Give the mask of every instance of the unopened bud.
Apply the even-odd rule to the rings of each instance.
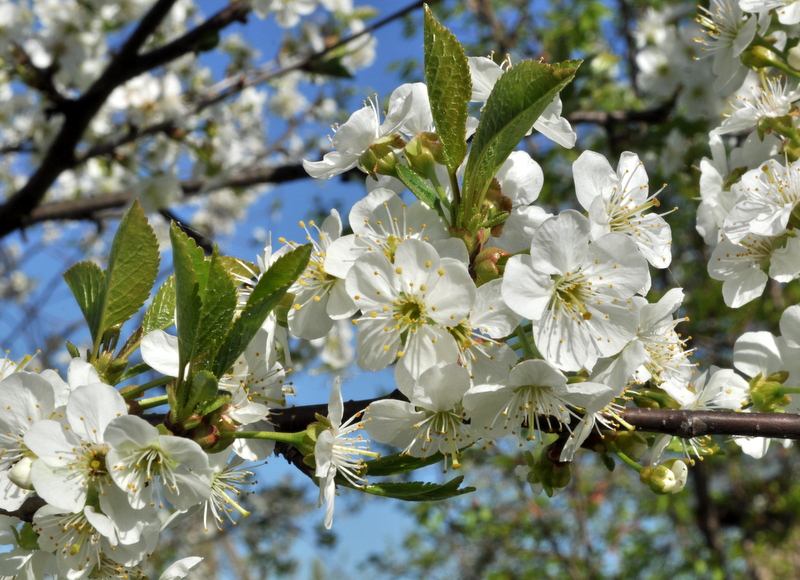
[[[791,403],[792,399],[791,395],[783,384],[790,374],[786,371],[779,371],[763,379],[760,374],[750,380],[750,397],[753,402],[755,410],[759,412],[785,412],[779,407],[785,407]]]
[[[404,155],[410,168],[426,179],[431,179],[436,177],[436,164],[443,164],[443,157],[441,145],[439,141],[439,137],[436,133],[426,132],[414,137],[404,148]]]
[[[219,430],[215,425],[203,424],[194,429],[192,435],[192,439],[204,449],[209,449],[214,447],[220,440]]]
[[[800,70],[800,45],[798,45],[789,50],[788,55],[787,61],[790,66],[796,70]]]
[[[479,253],[474,262],[474,268],[476,275],[476,284],[481,285],[495,279],[501,278],[503,274],[505,265],[510,255],[508,252],[494,247],[488,247]]]
[[[745,51],[741,56],[741,61],[746,67],[757,69],[767,67],[777,66],[780,68],[785,68],[783,61],[771,50],[764,46],[753,46]]]
[[[686,483],[688,475],[688,469],[685,463],[679,459],[670,459],[661,464],[656,466],[646,467],[640,472],[640,481],[648,486],[655,493],[660,495],[673,494],[680,492],[684,487]]]
[[[33,461],[30,457],[24,457],[15,464],[8,473],[8,479],[13,483],[19,487],[26,490],[34,490],[31,478],[31,472]]]
[[[368,148],[364,154],[359,158],[359,164],[362,169],[374,178],[379,174],[392,176],[396,175],[395,167],[399,160],[394,150],[404,148],[405,142],[400,135],[395,134],[385,136],[381,138]]]

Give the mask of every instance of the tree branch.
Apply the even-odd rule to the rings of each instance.
[[[641,431],[673,435],[682,438],[690,438],[711,435],[758,437],[768,437],[785,439],[800,440],[800,415],[784,413],[743,413],[720,411],[699,411],[627,408],[620,415],[625,421]],[[286,432],[296,432],[306,428],[308,424],[314,422],[316,413],[327,415],[327,404],[317,405],[301,406],[280,410],[280,414],[272,417],[276,430]],[[396,390],[387,396],[374,399],[352,400],[344,403],[343,418],[351,417],[364,409],[375,401],[385,399],[408,400],[400,391]],[[541,416],[540,425],[544,426],[552,423],[554,430],[560,429],[560,424],[556,421],[549,421],[547,417]]]
[[[89,124],[113,90],[132,77],[128,76],[128,69],[137,58],[136,54],[142,45],[169,12],[176,0],[157,0],[109,64],[104,72],[79,99],[62,101],[60,109],[64,116],[64,121],[58,133],[38,167],[25,185],[0,206],[0,238],[26,225],[29,214],[41,201],[60,174],[76,165],[75,149]]]
[[[414,10],[422,6],[426,0],[417,0],[416,2],[370,25],[359,32],[344,38],[332,45],[311,54],[298,62],[276,70],[264,68],[254,71],[249,74],[223,80],[207,90],[204,95],[197,99],[187,113],[189,115],[196,114],[239,93],[247,88],[259,85],[297,70],[313,70],[313,64],[338,48],[378,29]],[[109,141],[92,146],[80,158],[81,163],[93,157],[111,154],[117,148],[143,137],[173,131],[176,127],[174,120],[165,120],[133,131]],[[429,0],[430,5],[440,0]]]
[[[35,208],[31,213],[26,223],[31,224],[53,220],[97,220],[99,213],[123,207],[132,200],[135,194],[133,189],[127,189],[119,192],[67,201],[48,203]],[[261,184],[274,184],[309,178],[301,163],[276,167],[257,168],[241,172],[217,183],[208,188],[209,180],[205,179],[186,180],[179,183],[185,196],[191,196],[228,187],[248,187]]]
[[[217,33],[234,22],[241,22],[246,23],[247,16],[252,9],[249,0],[234,0],[230,4],[197,27],[171,42],[163,46],[138,56],[133,64],[127,72],[131,78],[172,61],[190,52],[197,50],[198,45],[209,36]]]
[[[571,124],[597,124],[607,126],[611,124],[621,124],[638,122],[651,123],[659,123],[665,121],[673,111],[677,95],[657,107],[640,111],[612,111],[608,112],[596,111],[576,111],[569,115],[568,119]]]
[[[627,408],[621,415],[624,420],[642,431],[667,434],[682,438],[688,438],[712,435],[756,437],[768,437],[785,439],[800,440],[800,415],[785,413],[745,413],[714,411],[696,411],[632,408]]]

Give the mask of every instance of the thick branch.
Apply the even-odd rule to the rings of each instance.
[[[97,219],[99,213],[123,207],[136,195],[131,188],[116,193],[67,201],[45,204],[33,210],[27,222],[31,224],[51,220],[74,220]],[[241,172],[218,182],[211,188],[206,188],[208,181],[203,179],[186,180],[179,183],[185,196],[190,196],[227,187],[246,187],[268,183],[273,184],[308,178],[307,174],[300,163],[272,168],[259,168]]]
[[[666,434],[682,438],[700,437],[706,435],[765,437],[800,440],[800,415],[784,413],[744,413],[716,411],[659,410],[638,408],[627,408],[620,416],[627,422],[641,431]],[[327,404],[293,407],[279,412],[282,414],[271,417],[278,431],[289,432],[296,432],[306,428],[308,424],[315,421],[315,413],[327,416]],[[400,391],[396,390],[386,397],[344,402],[344,419],[356,414],[377,400],[387,399],[407,400]],[[547,417],[541,417],[540,425],[548,425]],[[557,423],[553,422],[554,428],[558,428]]]
[[[0,508],[0,515],[5,515],[15,517],[26,522],[33,522],[33,517],[37,510],[47,503],[41,498],[32,494],[26,499],[21,507],[16,510],[11,510],[11,511]]]
[[[689,438],[707,435],[743,436],[750,437],[765,437],[800,440],[800,415],[784,413],[746,413],[702,411],[664,410],[629,408],[622,415],[624,420],[642,431],[667,434],[683,438]]]
[[[111,61],[105,71],[79,99],[62,103],[61,109],[64,113],[64,121],[58,134],[46,153],[41,163],[25,185],[7,200],[0,208],[0,238],[25,225],[29,214],[41,201],[49,188],[63,171],[76,166],[75,149],[89,124],[113,90],[131,77],[126,77],[126,70],[136,58],[136,54],[141,46],[167,14],[176,0],[158,0],[142,20],[122,47],[119,53]]]
[[[139,55],[127,73],[131,78],[172,61],[188,53],[196,50],[201,41],[219,32],[234,22],[246,22],[246,18],[252,8],[248,0],[236,0],[197,27],[170,43],[146,53]]]
[[[276,431],[285,432],[298,432],[305,429],[308,425],[316,420],[316,413],[326,417],[329,409],[327,404],[292,407],[275,411],[269,419],[274,423]],[[376,401],[391,399],[405,401],[409,400],[397,389],[384,397],[359,400],[352,400],[344,402],[343,416],[344,420],[355,415]]]

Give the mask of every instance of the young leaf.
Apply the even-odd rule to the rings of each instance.
[[[367,493],[384,497],[389,497],[406,501],[434,501],[447,499],[475,491],[474,487],[459,488],[465,476],[459,476],[443,484],[437,484],[426,482],[388,483],[378,483],[368,485],[361,490]]]
[[[203,370],[198,372],[192,377],[191,386],[183,414],[190,414],[194,412],[197,407],[204,403],[210,402],[217,398],[218,384],[218,380],[212,373]]]
[[[367,468],[363,475],[376,476],[385,476],[394,475],[411,471],[436,464],[444,459],[444,455],[438,452],[426,458],[418,458],[401,452],[365,462]]]
[[[71,290],[82,312],[90,330],[93,342],[98,336],[105,292],[105,275],[99,266],[89,261],[85,261],[74,264],[62,275]]]
[[[175,273],[176,311],[176,318],[178,330],[179,369],[184,369],[193,352],[202,305],[199,286],[192,256],[198,249],[193,241],[180,230],[176,225],[172,224],[170,228],[170,235],[173,251],[173,262]],[[176,395],[181,406],[186,400],[180,398],[186,395],[182,392]]]
[[[403,182],[416,197],[430,207],[439,211],[441,208],[441,203],[435,191],[431,185],[412,169],[398,163],[395,168],[399,179]]]
[[[143,318],[142,327],[145,334],[157,329],[164,330],[173,325],[175,320],[175,305],[176,301],[175,282],[174,276],[170,276],[161,286],[148,309]]]
[[[501,76],[488,99],[475,135],[467,162],[463,184],[466,218],[470,217],[478,208],[486,191],[495,175],[510,154],[517,146],[544,110],[573,78],[581,61],[577,60],[551,65],[529,60],[520,62]]]
[[[424,21],[424,51],[425,75],[432,115],[448,169],[454,174],[466,155],[466,122],[468,114],[468,103],[471,97],[472,85],[467,58],[461,45],[451,32],[434,19],[430,10],[426,5]]]
[[[202,304],[200,316],[197,327],[197,333],[191,358],[193,364],[204,364],[201,368],[208,369],[208,362],[213,360],[220,345],[225,339],[233,324],[233,316],[237,302],[236,285],[226,269],[221,263],[218,251],[215,246],[208,268],[208,276],[205,291],[201,296]]]
[[[138,202],[134,201],[133,205],[124,214],[113,241],[105,278],[106,283],[103,310],[98,330],[101,335],[109,328],[123,323],[139,310],[147,299],[156,279],[159,263],[158,243],[155,234]]]
[[[253,289],[247,303],[239,317],[235,320],[232,331],[228,334],[218,351],[214,366],[214,373],[218,378],[225,374],[254,337],[268,316],[291,286],[304,271],[311,255],[313,247],[310,243],[299,247],[277,259],[263,275]]]

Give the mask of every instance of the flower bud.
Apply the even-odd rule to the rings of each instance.
[[[404,148],[404,155],[410,168],[426,179],[432,179],[436,174],[436,164],[443,164],[443,155],[439,137],[436,133],[426,132],[414,137]]]
[[[374,178],[376,178],[377,174],[395,176],[395,167],[399,160],[394,150],[404,147],[405,142],[400,135],[395,134],[385,136],[381,138],[368,148],[365,152],[359,159],[359,165],[363,170]]]
[[[19,487],[26,490],[34,490],[31,478],[31,472],[33,461],[30,457],[24,457],[15,464],[8,473],[8,479],[13,483]]]
[[[783,384],[790,374],[786,371],[780,371],[763,378],[759,374],[750,381],[750,395],[754,405],[755,410],[762,412],[785,412],[779,408],[791,404],[792,398]]]
[[[763,46],[753,46],[745,51],[741,56],[741,62],[747,67],[756,69],[760,68],[776,66],[780,68],[785,68],[783,61],[771,50]]]
[[[498,181],[493,179],[490,186],[486,192],[484,199],[484,207],[487,211],[487,221],[492,224],[490,234],[495,237],[499,237],[502,233],[505,221],[510,213],[513,205],[511,199],[503,195]]]
[[[800,45],[798,45],[789,50],[788,55],[787,61],[790,66],[796,70],[800,70]]]
[[[571,479],[571,464],[553,460],[552,457],[558,450],[549,446],[543,450],[539,460],[535,460],[530,452],[526,452],[525,456],[527,465],[516,467],[515,474],[529,483],[533,492],[537,493],[544,491],[548,497],[553,497],[568,485]]]
[[[204,423],[195,428],[192,433],[192,439],[204,449],[211,449],[219,443],[220,439],[219,429],[214,425]]]
[[[688,469],[685,463],[679,459],[670,459],[661,464],[656,466],[646,467],[640,472],[640,481],[649,486],[654,493],[661,495],[672,494],[680,492],[684,487],[686,483],[688,475]]]
[[[481,285],[493,280],[502,277],[505,265],[510,255],[508,252],[494,247],[488,247],[479,253],[474,262],[474,267],[476,275],[476,284]]]

